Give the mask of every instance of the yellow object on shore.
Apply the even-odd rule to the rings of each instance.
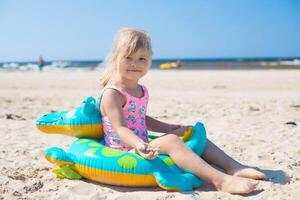
[[[169,63],[164,63],[160,64],[160,68],[163,69],[168,69],[177,68],[178,66],[179,65],[175,62],[167,62]]]

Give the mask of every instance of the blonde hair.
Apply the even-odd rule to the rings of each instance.
[[[116,35],[113,46],[111,51],[105,59],[103,64],[106,68],[100,79],[100,82],[103,87],[107,85],[111,80],[116,70],[119,63],[120,59],[131,55],[137,51],[141,49],[146,51],[149,55],[150,59],[152,57],[152,53],[151,40],[149,34],[143,30],[131,28],[126,28],[119,30]]]

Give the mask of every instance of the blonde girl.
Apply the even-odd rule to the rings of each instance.
[[[146,115],[148,99],[148,91],[146,87],[139,84],[139,80],[146,75],[151,65],[152,59],[152,54],[151,41],[148,33],[142,30],[130,28],[120,29],[116,36],[112,50],[105,62],[106,66],[106,70],[101,77],[101,83],[104,88],[102,94],[100,109],[102,115],[105,139],[105,144],[110,147],[138,154],[147,159],[155,159],[159,153],[168,154],[177,165],[182,168],[193,173],[203,180],[212,184],[218,190],[231,193],[242,194],[248,193],[256,189],[258,183],[255,179],[265,179],[266,175],[254,169],[243,165],[226,154],[208,139],[203,153],[200,157],[190,150],[179,137],[189,126],[165,123]],[[166,133],[163,136],[149,142],[147,129],[155,132]],[[209,164],[213,164],[223,169],[225,173],[214,168]]]

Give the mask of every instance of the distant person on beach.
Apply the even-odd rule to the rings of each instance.
[[[40,72],[41,71],[42,71],[45,64],[45,63],[42,56],[39,56],[39,58],[37,62],[37,64]]]
[[[211,141],[207,139],[206,145],[203,154],[199,156],[189,149],[179,137],[192,126],[166,123],[146,115],[148,101],[149,97],[147,87],[139,84],[139,80],[146,75],[150,67],[152,60],[152,54],[151,41],[147,32],[137,29],[127,28],[122,29],[118,32],[111,52],[106,59],[106,71],[102,74],[101,83],[104,88],[102,92],[100,105],[99,109],[102,115],[104,133],[105,145],[109,147],[138,154],[147,159],[154,159],[160,154],[166,154],[170,156],[177,166],[196,175],[201,179],[214,185],[217,190],[237,194],[246,194],[251,192],[257,188],[258,184],[258,180],[266,179],[265,174],[255,169],[242,164],[235,160],[225,153]],[[164,133],[164,135],[151,141],[148,141],[148,130]],[[213,164],[225,170],[223,172],[210,165]]]
[[[176,63],[176,68],[178,68],[182,67],[182,64],[180,60],[177,60]]]

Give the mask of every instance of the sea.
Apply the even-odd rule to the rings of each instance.
[[[266,69],[300,69],[300,56],[298,57],[275,57],[245,58],[182,58],[160,59],[154,59],[152,62],[151,69],[156,70],[160,69],[160,64],[171,63],[180,63],[179,67],[173,68],[170,70],[180,70],[184,69],[191,70],[225,70]],[[100,69],[104,67],[101,60],[56,60],[54,61],[45,61],[45,65],[43,69],[46,70],[89,70]],[[22,62],[0,62],[0,71],[25,71],[38,70],[38,65],[37,67],[36,61]]]

